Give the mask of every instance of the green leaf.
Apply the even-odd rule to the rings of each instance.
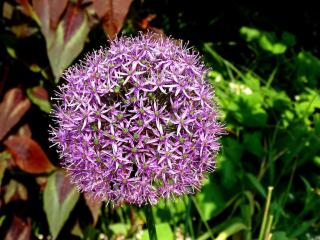
[[[314,199],[315,196],[314,191],[314,190],[311,185],[305,177],[301,176],[300,177],[302,180],[304,184],[306,189],[304,199],[304,208],[302,212],[307,209],[311,207],[312,209],[312,203]]]
[[[244,115],[244,122],[245,126],[252,127],[263,127],[265,126],[267,122],[268,116],[265,110],[261,108],[257,108],[252,111],[252,112],[247,115]]]
[[[12,156],[7,152],[5,151],[0,153],[0,188],[1,186],[3,177],[6,169],[8,165],[8,161],[7,160]]]
[[[39,18],[39,24],[46,41],[47,52],[49,60],[56,82],[58,81],[63,72],[75,59],[82,51],[90,29],[87,14],[84,9],[76,4],[68,4],[64,14],[62,15],[61,19],[56,19],[55,27],[52,26],[52,16],[56,17],[56,12],[52,12],[50,7],[54,6],[48,0],[43,0],[38,2],[38,7],[35,6],[37,14]],[[59,6],[59,2],[55,4]]]
[[[314,218],[308,221],[301,222],[299,225],[294,228],[294,229],[289,235],[290,238],[298,238],[296,237],[300,236],[309,230],[314,223],[317,222],[317,218]]]
[[[227,188],[230,189],[238,183],[238,177],[236,173],[238,172],[237,170],[241,169],[241,160],[243,153],[243,145],[242,145],[236,140],[230,137],[226,137],[222,139],[223,149],[223,154],[218,155],[218,170],[220,174],[221,172],[222,178],[222,185]]]
[[[259,43],[261,47],[261,48],[274,54],[281,54],[285,52],[287,48],[284,44],[280,43],[275,43],[271,36],[271,35],[263,34],[259,40]]]
[[[223,193],[222,192],[217,183],[215,183],[211,180],[206,180],[206,181],[200,193],[196,195],[196,199],[200,210],[203,217],[205,221],[207,221],[218,214],[224,209],[226,205],[226,201],[224,201]]]
[[[153,207],[155,213],[154,215],[156,223],[173,221],[176,222],[180,220],[185,214],[186,208],[182,198],[180,198],[175,201],[173,201],[161,200],[157,205]]]
[[[258,103],[260,102],[254,102],[254,98],[240,98],[237,102],[238,108],[237,110],[232,112],[232,113],[237,121],[241,124],[247,127],[261,127],[265,126],[268,118],[267,112],[263,109],[262,109],[260,104]]]
[[[243,80],[246,86],[253,90],[255,92],[256,92],[260,90],[260,82],[259,78],[258,78],[251,73],[249,72],[245,74]]]
[[[273,232],[272,235],[272,240],[289,240],[289,239],[286,234],[286,232],[280,231],[275,231],[277,232]]]
[[[249,173],[246,173],[246,176],[250,182],[256,189],[265,199],[266,196],[266,192],[262,185],[253,174]]]
[[[262,137],[261,132],[256,132],[252,133],[244,133],[244,145],[246,150],[251,153],[257,156],[258,157],[262,157],[264,153],[263,147],[261,143],[261,139]]]
[[[304,93],[296,96],[295,109],[299,117],[300,116],[302,118],[307,118],[314,113],[316,109],[320,110],[320,96],[318,92],[314,90],[308,89],[307,88],[307,92]]]
[[[57,171],[48,178],[48,181],[44,191],[44,195],[43,199],[44,203],[44,210],[46,214],[49,226],[50,231],[54,240],[58,235],[64,224],[69,217],[72,210],[75,206],[79,198],[79,194],[77,190],[70,184],[68,179],[63,171]]]
[[[262,87],[261,89],[264,97],[263,102],[263,106],[267,108],[274,108],[279,111],[283,112],[286,108],[290,107],[291,103],[291,100],[285,92],[283,91],[276,90],[272,88],[268,87]]]
[[[316,113],[314,114],[313,115],[314,125],[315,133],[319,135],[320,133],[320,113]]]
[[[174,239],[174,235],[169,224],[167,223],[159,223],[161,224],[156,224],[156,230],[158,239],[161,240],[161,239],[172,240]],[[149,237],[148,230],[144,230],[142,235],[141,240],[149,240]]]
[[[8,47],[6,48],[8,55],[9,53],[9,56],[15,59],[17,58],[15,49]]]
[[[315,156],[313,160],[314,164],[320,168],[320,156]]]
[[[6,161],[0,161],[0,186],[1,188],[2,181],[4,174],[5,171],[7,166],[8,165]]]
[[[243,220],[243,224],[250,226],[250,225],[252,221],[253,213],[253,208],[249,205],[251,204],[242,204],[238,207],[240,207],[241,217]],[[245,239],[252,235],[251,229],[248,228],[244,231],[243,235],[243,239]]]
[[[320,60],[311,53],[306,51],[302,51],[297,55],[294,66],[296,71],[297,77],[297,79],[300,83],[302,88],[306,84],[311,87],[316,87],[318,83],[318,81],[320,77]]]
[[[79,238],[84,239],[84,237],[81,227],[79,223],[79,222],[78,220],[71,231],[72,234],[79,237]]]
[[[233,82],[229,84],[231,95],[230,93],[230,97],[224,99],[223,106],[230,117],[230,120],[233,119],[237,120],[237,122],[245,126],[250,127],[256,127],[265,126],[266,122],[268,118],[267,112],[262,108],[262,104],[264,103],[259,84],[255,78],[251,77],[246,77],[245,80],[247,85],[240,84],[236,82]],[[252,91],[248,86],[252,87]]]
[[[285,31],[282,35],[281,41],[287,46],[290,46],[291,47],[295,45],[296,43],[296,39],[294,35],[290,33],[286,32]]]
[[[163,202],[166,200],[162,200],[154,207],[155,211],[154,215],[156,223],[161,222],[169,222],[172,218],[172,213],[171,213],[173,209],[168,206],[170,204]]]
[[[63,72],[81,52],[84,46],[87,35],[89,31],[89,25],[88,20],[86,15],[83,15],[83,19],[76,27],[73,33],[67,41],[65,41],[65,30],[66,32],[65,26],[62,21],[58,26],[51,44],[48,48],[48,55],[50,62],[51,67],[56,78],[56,83],[60,77]]]
[[[247,42],[257,41],[262,49],[272,53],[273,54],[277,55],[278,54],[282,54],[286,51],[288,46],[292,46],[295,42],[294,36],[288,33],[283,34],[282,36],[282,40],[278,40],[273,32],[269,32],[263,31],[253,28],[246,27],[242,27],[240,30],[240,34],[242,34],[245,38]]]
[[[117,235],[122,235],[126,236],[130,228],[130,225],[121,223],[117,223],[113,224],[110,224],[109,227],[112,232]]]
[[[33,72],[37,72],[35,73],[40,72],[42,71],[42,70],[40,66],[36,64],[31,64],[29,67],[29,69]]]
[[[225,240],[229,237],[239,232],[239,231],[247,229],[247,226],[242,223],[234,223],[226,228],[226,229],[219,233],[219,234],[215,240]]]
[[[257,29],[253,28],[245,27],[246,26],[242,27],[241,26],[240,32],[246,39],[247,42],[251,42],[252,41],[260,38],[261,36],[261,31]]]
[[[215,233],[221,232],[225,229],[232,225],[237,224],[244,224],[242,218],[238,217],[233,217],[229,216],[231,217],[227,219],[223,222],[220,222],[214,225],[210,232],[209,230],[197,238],[197,240],[206,240],[210,238],[212,234],[217,234]]]
[[[33,104],[37,105],[43,112],[50,113],[51,111],[51,106],[47,98],[40,98],[40,97],[36,95],[36,90],[40,88],[38,87],[34,87],[36,88],[28,89],[27,90],[27,95]]]
[[[3,223],[6,218],[6,215],[4,215],[0,217],[0,227],[1,227]]]

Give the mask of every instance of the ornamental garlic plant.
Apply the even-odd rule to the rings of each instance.
[[[51,131],[51,142],[58,147],[62,164],[79,190],[87,193],[97,200],[102,200],[139,205],[150,203],[155,204],[162,198],[168,198],[192,193],[200,188],[205,177],[204,173],[215,169],[215,156],[220,147],[218,141],[223,129],[217,118],[217,108],[213,102],[214,94],[212,89],[205,79],[207,69],[196,52],[180,42],[164,36],[150,33],[131,37],[120,37],[110,42],[110,47],[92,52],[80,64],[70,67],[64,74],[65,83],[60,86],[56,94],[53,114],[55,125]]]

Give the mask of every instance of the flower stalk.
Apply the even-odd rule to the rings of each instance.
[[[155,224],[154,218],[152,210],[152,206],[149,204],[148,204],[143,207],[143,209],[145,214],[147,227],[148,229],[149,239],[152,240],[157,240],[157,234]]]
[[[266,231],[271,229],[271,224],[268,228],[267,224],[269,220],[270,225],[271,223],[272,225],[273,215],[270,220],[269,214],[269,210],[271,202],[271,199],[273,188],[274,187],[270,186],[268,188],[268,192],[267,196],[266,203],[264,211],[263,219],[260,231],[258,240],[262,240],[266,239]]]

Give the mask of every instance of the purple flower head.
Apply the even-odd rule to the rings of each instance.
[[[79,190],[87,193],[97,200],[109,200],[115,203],[126,203],[140,205],[148,203],[155,204],[162,198],[169,198],[191,193],[200,188],[205,177],[204,173],[213,170],[215,166],[215,156],[219,148],[218,140],[223,130],[217,119],[217,110],[213,100],[213,91],[205,79],[207,69],[201,61],[198,54],[181,43],[167,37],[150,33],[133,37],[122,37],[110,42],[109,49],[101,49],[90,54],[80,64],[69,68],[64,75],[66,82],[59,88],[53,113],[56,125],[51,131],[53,145],[57,145],[63,166],[68,172]]]

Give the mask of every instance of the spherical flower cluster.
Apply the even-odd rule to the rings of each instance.
[[[56,125],[51,131],[53,145],[58,145],[59,153],[64,167],[79,190],[87,193],[97,200],[109,200],[115,203],[124,203],[140,205],[148,203],[155,204],[162,198],[168,198],[191,193],[200,188],[204,179],[204,173],[215,168],[215,155],[219,149],[218,141],[222,128],[217,119],[217,110],[213,100],[213,91],[205,79],[207,70],[196,52],[189,49],[179,41],[159,35],[150,33],[132,37],[120,37],[110,42],[110,47],[93,52],[80,64],[69,68],[64,74],[65,82],[56,94],[56,102],[53,112]]]

